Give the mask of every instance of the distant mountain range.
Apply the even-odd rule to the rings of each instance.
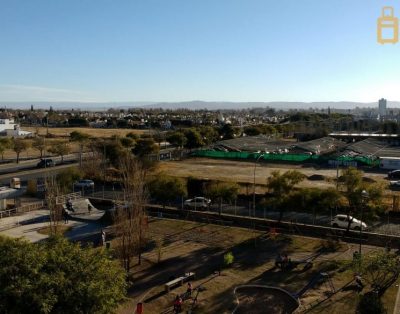
[[[198,101],[176,102],[89,102],[8,102],[0,101],[0,108],[23,109],[29,109],[32,104],[35,109],[47,109],[51,106],[55,109],[70,109],[93,110],[106,110],[111,108],[116,109],[139,108],[181,109],[185,108],[195,110],[203,109],[214,110],[223,110],[232,109],[237,110],[249,108],[257,108],[268,107],[278,109],[305,109],[314,108],[321,109],[330,107],[332,109],[355,109],[356,107],[363,108],[377,108],[379,102],[372,102],[368,103],[343,101],[341,102],[214,102]],[[400,101],[388,101],[387,108],[400,108]]]

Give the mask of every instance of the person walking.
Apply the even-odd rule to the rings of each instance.
[[[68,224],[68,214],[67,212],[63,207],[62,212],[62,213],[65,225],[66,224]]]

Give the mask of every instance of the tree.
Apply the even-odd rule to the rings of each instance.
[[[156,153],[159,151],[159,147],[155,142],[153,138],[141,138],[139,139],[138,139],[136,144],[133,150],[133,153],[139,157],[143,157],[152,154]]]
[[[214,127],[208,126],[201,126],[199,129],[199,131],[202,137],[202,139],[205,145],[209,145],[213,143],[218,140],[218,137],[219,135],[217,131]]]
[[[300,172],[296,170],[291,170],[287,171],[282,174],[278,171],[274,170],[276,171],[272,171],[271,176],[267,178],[267,186],[273,196],[276,205],[280,206],[279,223],[282,219],[283,215],[283,204],[286,200],[293,189],[297,184],[304,180],[306,176]]]
[[[126,148],[131,148],[135,145],[135,141],[131,138],[129,137],[125,137],[120,139],[121,145]]]
[[[147,202],[147,198],[148,194],[145,186],[146,172],[140,161],[131,154],[126,154],[121,156],[119,164],[120,164],[121,178],[124,194],[124,203],[120,206],[116,208],[115,215],[114,230],[116,238],[115,240],[116,246],[115,251],[117,255],[121,260],[127,273],[130,271],[132,258],[136,255],[138,256],[138,263],[141,264],[141,254],[144,243],[146,227],[146,219],[145,206]]]
[[[342,171],[339,183],[343,191],[343,193],[348,203],[348,208],[347,212],[349,224],[348,222],[347,232],[349,231],[352,221],[350,215],[363,209],[364,214],[367,216],[373,216],[377,212],[385,210],[385,205],[383,205],[381,201],[383,194],[383,186],[380,184],[369,184],[363,181],[363,172],[354,168],[350,167]],[[363,199],[362,191],[365,190],[368,192],[368,199]]]
[[[0,153],[2,157],[2,160],[4,160],[4,153],[7,149],[11,148],[12,144],[9,138],[3,137],[1,138],[0,139]]]
[[[73,186],[74,182],[82,178],[82,172],[76,167],[72,167],[74,168],[67,168],[58,173],[56,177],[56,180],[58,184],[59,188],[63,193],[67,193],[71,191]]]
[[[223,138],[225,140],[229,139],[233,139],[235,136],[235,129],[233,128],[231,124],[225,124],[220,128],[219,132]]]
[[[29,147],[29,143],[23,139],[17,138],[15,140],[14,138],[12,145],[13,149],[17,156],[17,158],[16,162],[19,163],[19,161],[20,153],[28,149]]]
[[[80,166],[82,166],[82,158],[83,148],[85,144],[89,139],[91,137],[87,134],[82,132],[76,131],[74,131],[70,133],[70,140],[74,142],[78,142],[79,144],[79,149],[80,155],[79,153]]]
[[[183,180],[179,178],[168,176],[164,174],[159,174],[154,179],[149,182],[149,187],[150,195],[159,201],[161,201],[165,208],[166,203],[174,201],[178,198],[186,197],[187,191],[186,186]]]
[[[43,152],[46,148],[45,139],[42,137],[36,136],[33,141],[32,146],[34,148],[40,152],[40,158],[44,157],[43,156]]]
[[[191,128],[185,130],[184,133],[187,140],[185,146],[186,148],[191,149],[200,147],[204,145],[204,142],[201,135],[196,129]]]
[[[103,314],[112,313],[118,305],[119,301],[123,298],[126,290],[125,276],[118,262],[111,260],[105,250],[95,250],[91,248],[83,248],[78,244],[74,244],[61,237],[51,237],[48,241],[33,244],[21,239],[15,239],[0,237],[0,295],[0,313],[96,313]]]
[[[230,202],[236,199],[239,190],[239,186],[235,183],[217,182],[212,182],[207,186],[206,191],[206,195],[212,199],[212,200],[216,200],[219,204],[219,213],[221,216],[222,210],[222,203],[223,201]]]
[[[375,293],[373,292],[369,292],[363,295],[362,295],[358,304],[356,313],[359,314],[387,314],[387,312],[380,297]]]
[[[374,251],[364,255],[361,259],[357,259],[352,263],[352,267],[355,272],[362,274],[362,279],[366,281],[374,290],[378,295],[382,295],[386,289],[390,287],[396,280],[400,272],[400,263],[396,255],[396,254],[381,250],[379,251]]]
[[[167,134],[166,140],[173,145],[175,145],[179,147],[182,147],[186,145],[187,139],[185,135],[180,131],[175,131],[177,132],[172,132]]]
[[[259,127],[255,126],[249,126],[244,129],[244,133],[249,136],[254,136],[258,135],[262,133],[262,131]]]
[[[54,143],[53,143],[52,147],[49,150],[50,153],[61,156],[61,163],[63,163],[63,159],[65,155],[67,155],[70,151],[70,147],[68,142],[66,141],[58,141]]]

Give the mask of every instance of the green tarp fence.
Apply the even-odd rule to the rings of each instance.
[[[303,154],[291,154],[287,153],[281,154],[263,154],[259,153],[239,152],[228,152],[208,150],[198,150],[194,152],[193,151],[192,156],[201,157],[217,158],[230,159],[249,159],[253,160],[262,159],[266,161],[275,161],[298,162],[302,162],[325,163],[331,160],[335,160],[341,163],[348,163],[355,162],[370,166],[375,166],[379,164],[379,161],[375,158],[371,158],[359,156],[351,157],[335,157],[315,155]]]

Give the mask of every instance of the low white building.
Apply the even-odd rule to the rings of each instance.
[[[26,131],[21,130],[19,125],[14,123],[14,119],[0,119],[0,136],[15,137],[28,137],[32,136],[32,132]]]

